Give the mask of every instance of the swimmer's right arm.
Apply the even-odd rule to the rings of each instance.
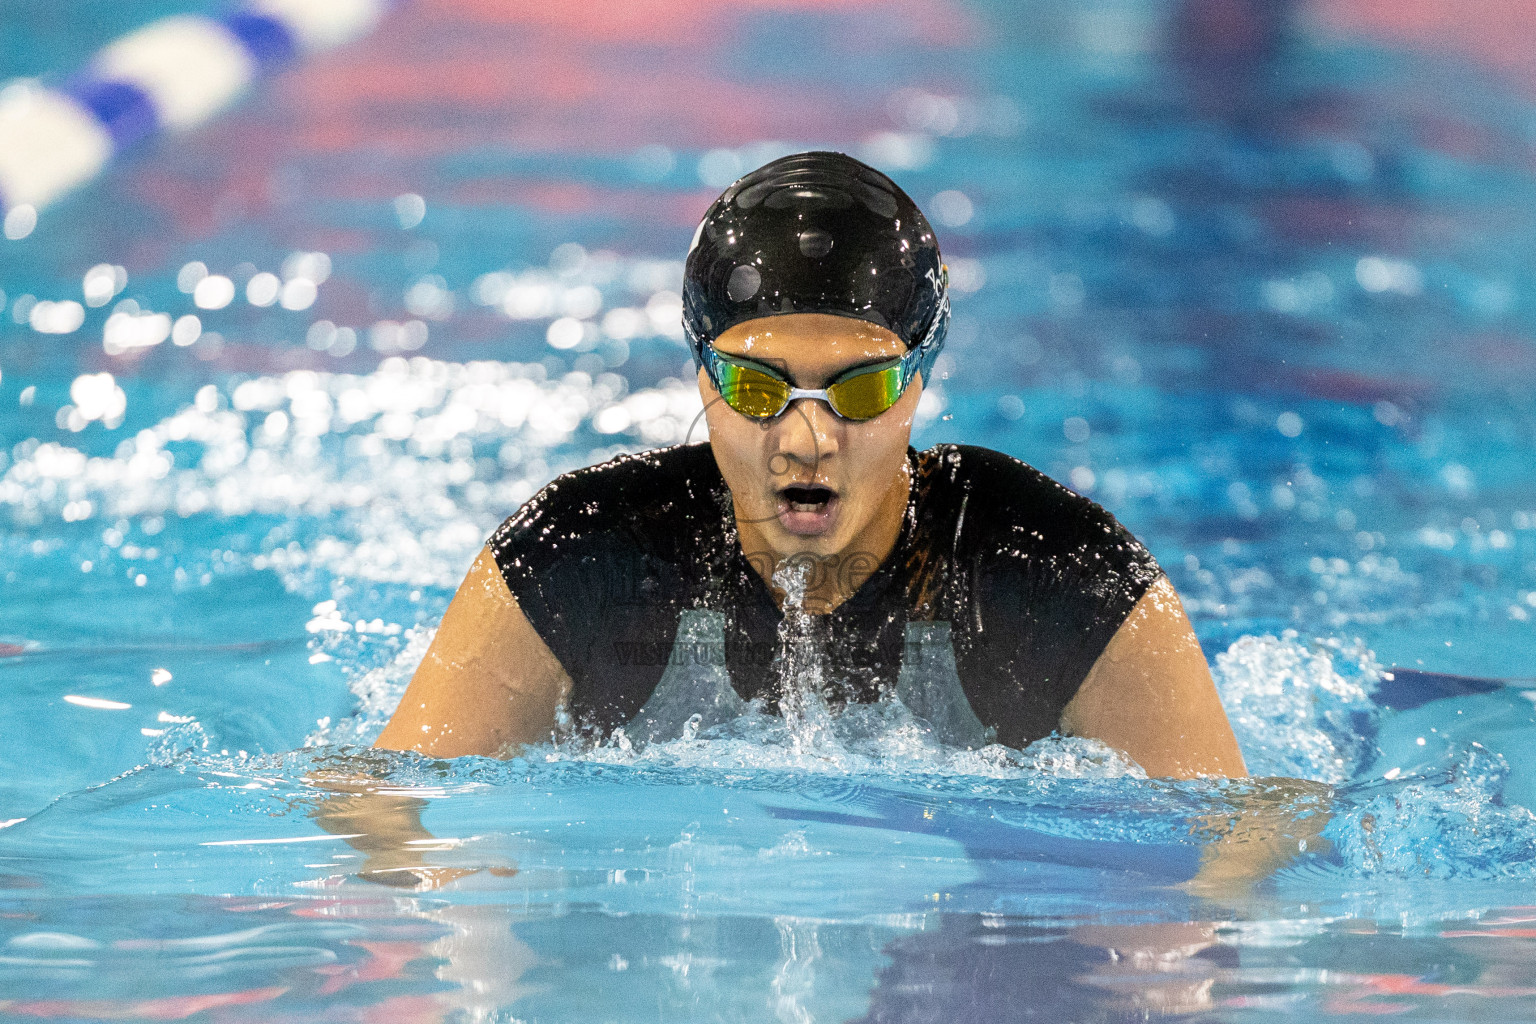
[[[522,744],[548,742],[555,728],[557,709],[570,691],[570,678],[516,602],[487,547],[482,549],[445,613],[437,633],[394,714],[373,746],[380,748],[415,751],[433,757],[477,756],[511,757]]]
[[[547,741],[555,726],[556,709],[569,691],[570,679],[516,603],[487,548],[482,550],[451,602],[431,645],[393,716],[373,746],[377,748],[414,751],[434,757],[511,756],[521,744]],[[347,843],[367,857],[357,875],[387,885],[429,890],[476,870],[472,867],[434,864],[432,836],[420,820],[426,801],[405,794],[376,792],[376,782],[364,771],[350,772],[339,766],[310,779],[319,788],[332,791],[309,812],[321,829],[346,837]],[[504,864],[490,870],[506,875],[516,869]]]

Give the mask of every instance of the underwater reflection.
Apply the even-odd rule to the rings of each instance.
[[[1200,922],[1086,926],[1073,927],[987,914],[944,915],[939,928],[898,939],[886,948],[892,964],[881,972],[864,1024],[990,1021],[1142,1021],[1150,1015],[1189,1014],[1212,1008],[1211,991],[1218,968],[1237,966],[1237,949],[1217,944],[1215,924]]]
[[[983,914],[944,915],[940,927],[900,938],[885,947],[891,963],[880,974],[864,1024],[1035,1020],[1095,1024],[1231,1011],[1365,1015],[1433,1014],[1442,1019],[1522,1019],[1536,1001],[1532,952],[1536,931],[1526,927],[1533,919],[1528,907],[1524,911],[1487,912],[1489,927],[1449,928],[1410,936],[1399,926],[1361,922],[1291,922],[1286,935],[1263,923],[1201,922],[1073,926],[1056,921]]]

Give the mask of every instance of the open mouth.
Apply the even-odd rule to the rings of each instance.
[[[792,512],[819,512],[825,510],[835,496],[835,492],[825,486],[815,485],[793,485],[781,489],[780,494]]]
[[[826,534],[834,528],[839,502],[837,492],[825,485],[813,484],[796,484],[780,488],[777,493],[779,500],[778,518],[781,525],[790,533],[803,536],[818,536]]]

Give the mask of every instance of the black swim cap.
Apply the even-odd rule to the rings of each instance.
[[[911,198],[887,176],[847,155],[831,152],[809,152],[779,158],[737,180],[712,204],[699,226],[687,257],[683,293],[683,324],[697,364],[704,344],[739,322],[785,313],[825,313],[868,321],[897,333],[909,349],[923,348],[921,365],[924,381],[944,341],[949,319],[947,276],[931,226]]]

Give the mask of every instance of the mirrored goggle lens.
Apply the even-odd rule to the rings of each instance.
[[[781,412],[788,402],[791,386],[757,369],[722,361],[717,364],[721,395],[731,408],[745,415],[756,418],[769,418]]]
[[[902,393],[902,369],[900,364],[849,376],[826,388],[834,410],[844,417],[853,420],[866,420],[883,413],[898,401]]]

